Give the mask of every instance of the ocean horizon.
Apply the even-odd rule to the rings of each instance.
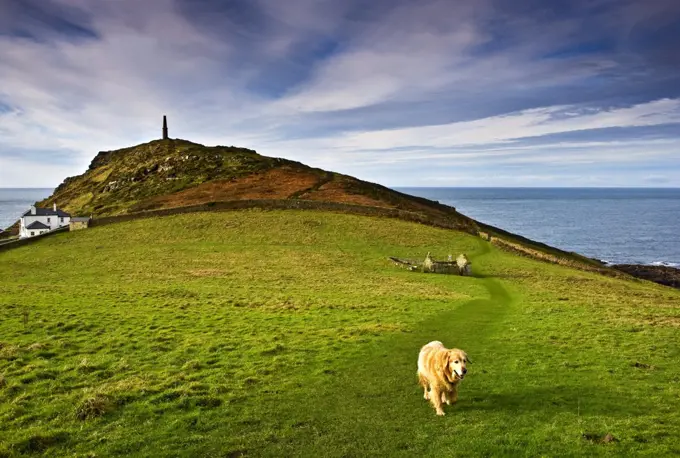
[[[434,200],[454,207],[460,212],[479,221],[567,251],[571,251],[612,264],[641,264],[680,267],[680,188],[602,187],[593,188],[547,187],[392,187],[397,191]],[[0,188],[0,228],[6,228],[13,224],[33,203],[50,196],[55,188]]]
[[[44,199],[50,196],[55,188],[0,188],[0,229],[5,229],[13,224],[20,218],[23,213],[27,211],[32,204],[36,202]]]
[[[454,207],[460,212],[479,221],[567,251],[574,252],[612,264],[641,264],[680,267],[680,188],[578,188],[556,187],[475,188],[399,187],[398,191],[434,200]]]

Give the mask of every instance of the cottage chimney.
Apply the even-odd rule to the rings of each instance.
[[[36,209],[35,205],[32,205],[30,208],[30,213],[31,215],[35,215],[36,213]]]
[[[56,202],[54,203],[53,204],[53,211],[56,212],[57,210]]]

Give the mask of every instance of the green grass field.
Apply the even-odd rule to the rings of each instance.
[[[183,215],[136,221],[58,235],[0,255],[0,456],[245,456],[521,456],[666,455],[680,452],[680,292],[646,282],[618,280],[539,262],[502,252],[473,236],[394,220],[311,212],[246,212]],[[435,339],[467,351],[472,361],[457,405],[445,408],[447,416],[437,417],[416,383],[416,361],[420,346]],[[428,250],[437,258],[466,252],[473,260],[475,278],[407,272],[392,265],[386,256],[422,258]],[[617,441],[599,442],[609,432]]]

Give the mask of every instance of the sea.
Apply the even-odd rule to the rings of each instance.
[[[27,211],[31,205],[50,196],[53,192],[53,188],[0,188],[0,229],[6,229],[17,221],[23,213]]]
[[[437,201],[454,207],[460,212],[479,221],[567,251],[571,251],[612,264],[642,264],[680,267],[680,188],[651,189],[647,188],[394,188],[399,191]]]
[[[680,267],[680,188],[651,189],[647,188],[394,188],[399,191],[437,201],[454,207],[460,212],[477,220],[561,249],[575,252],[613,264],[631,263]],[[0,188],[0,229],[12,225],[30,205],[49,196],[54,190],[50,188],[32,189]]]

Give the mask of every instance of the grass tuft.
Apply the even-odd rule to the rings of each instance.
[[[75,414],[77,419],[84,421],[100,417],[113,410],[113,404],[108,396],[98,393],[85,397],[76,408]]]
[[[203,366],[203,365],[200,361],[194,360],[189,360],[191,361],[187,361],[182,367],[182,371],[195,371],[200,370]]]
[[[32,344],[27,347],[28,350],[33,351],[41,350],[46,348],[46,345],[42,343],[37,342]]]
[[[12,361],[16,360],[19,356],[20,350],[17,346],[7,344],[0,346],[0,360]]]

